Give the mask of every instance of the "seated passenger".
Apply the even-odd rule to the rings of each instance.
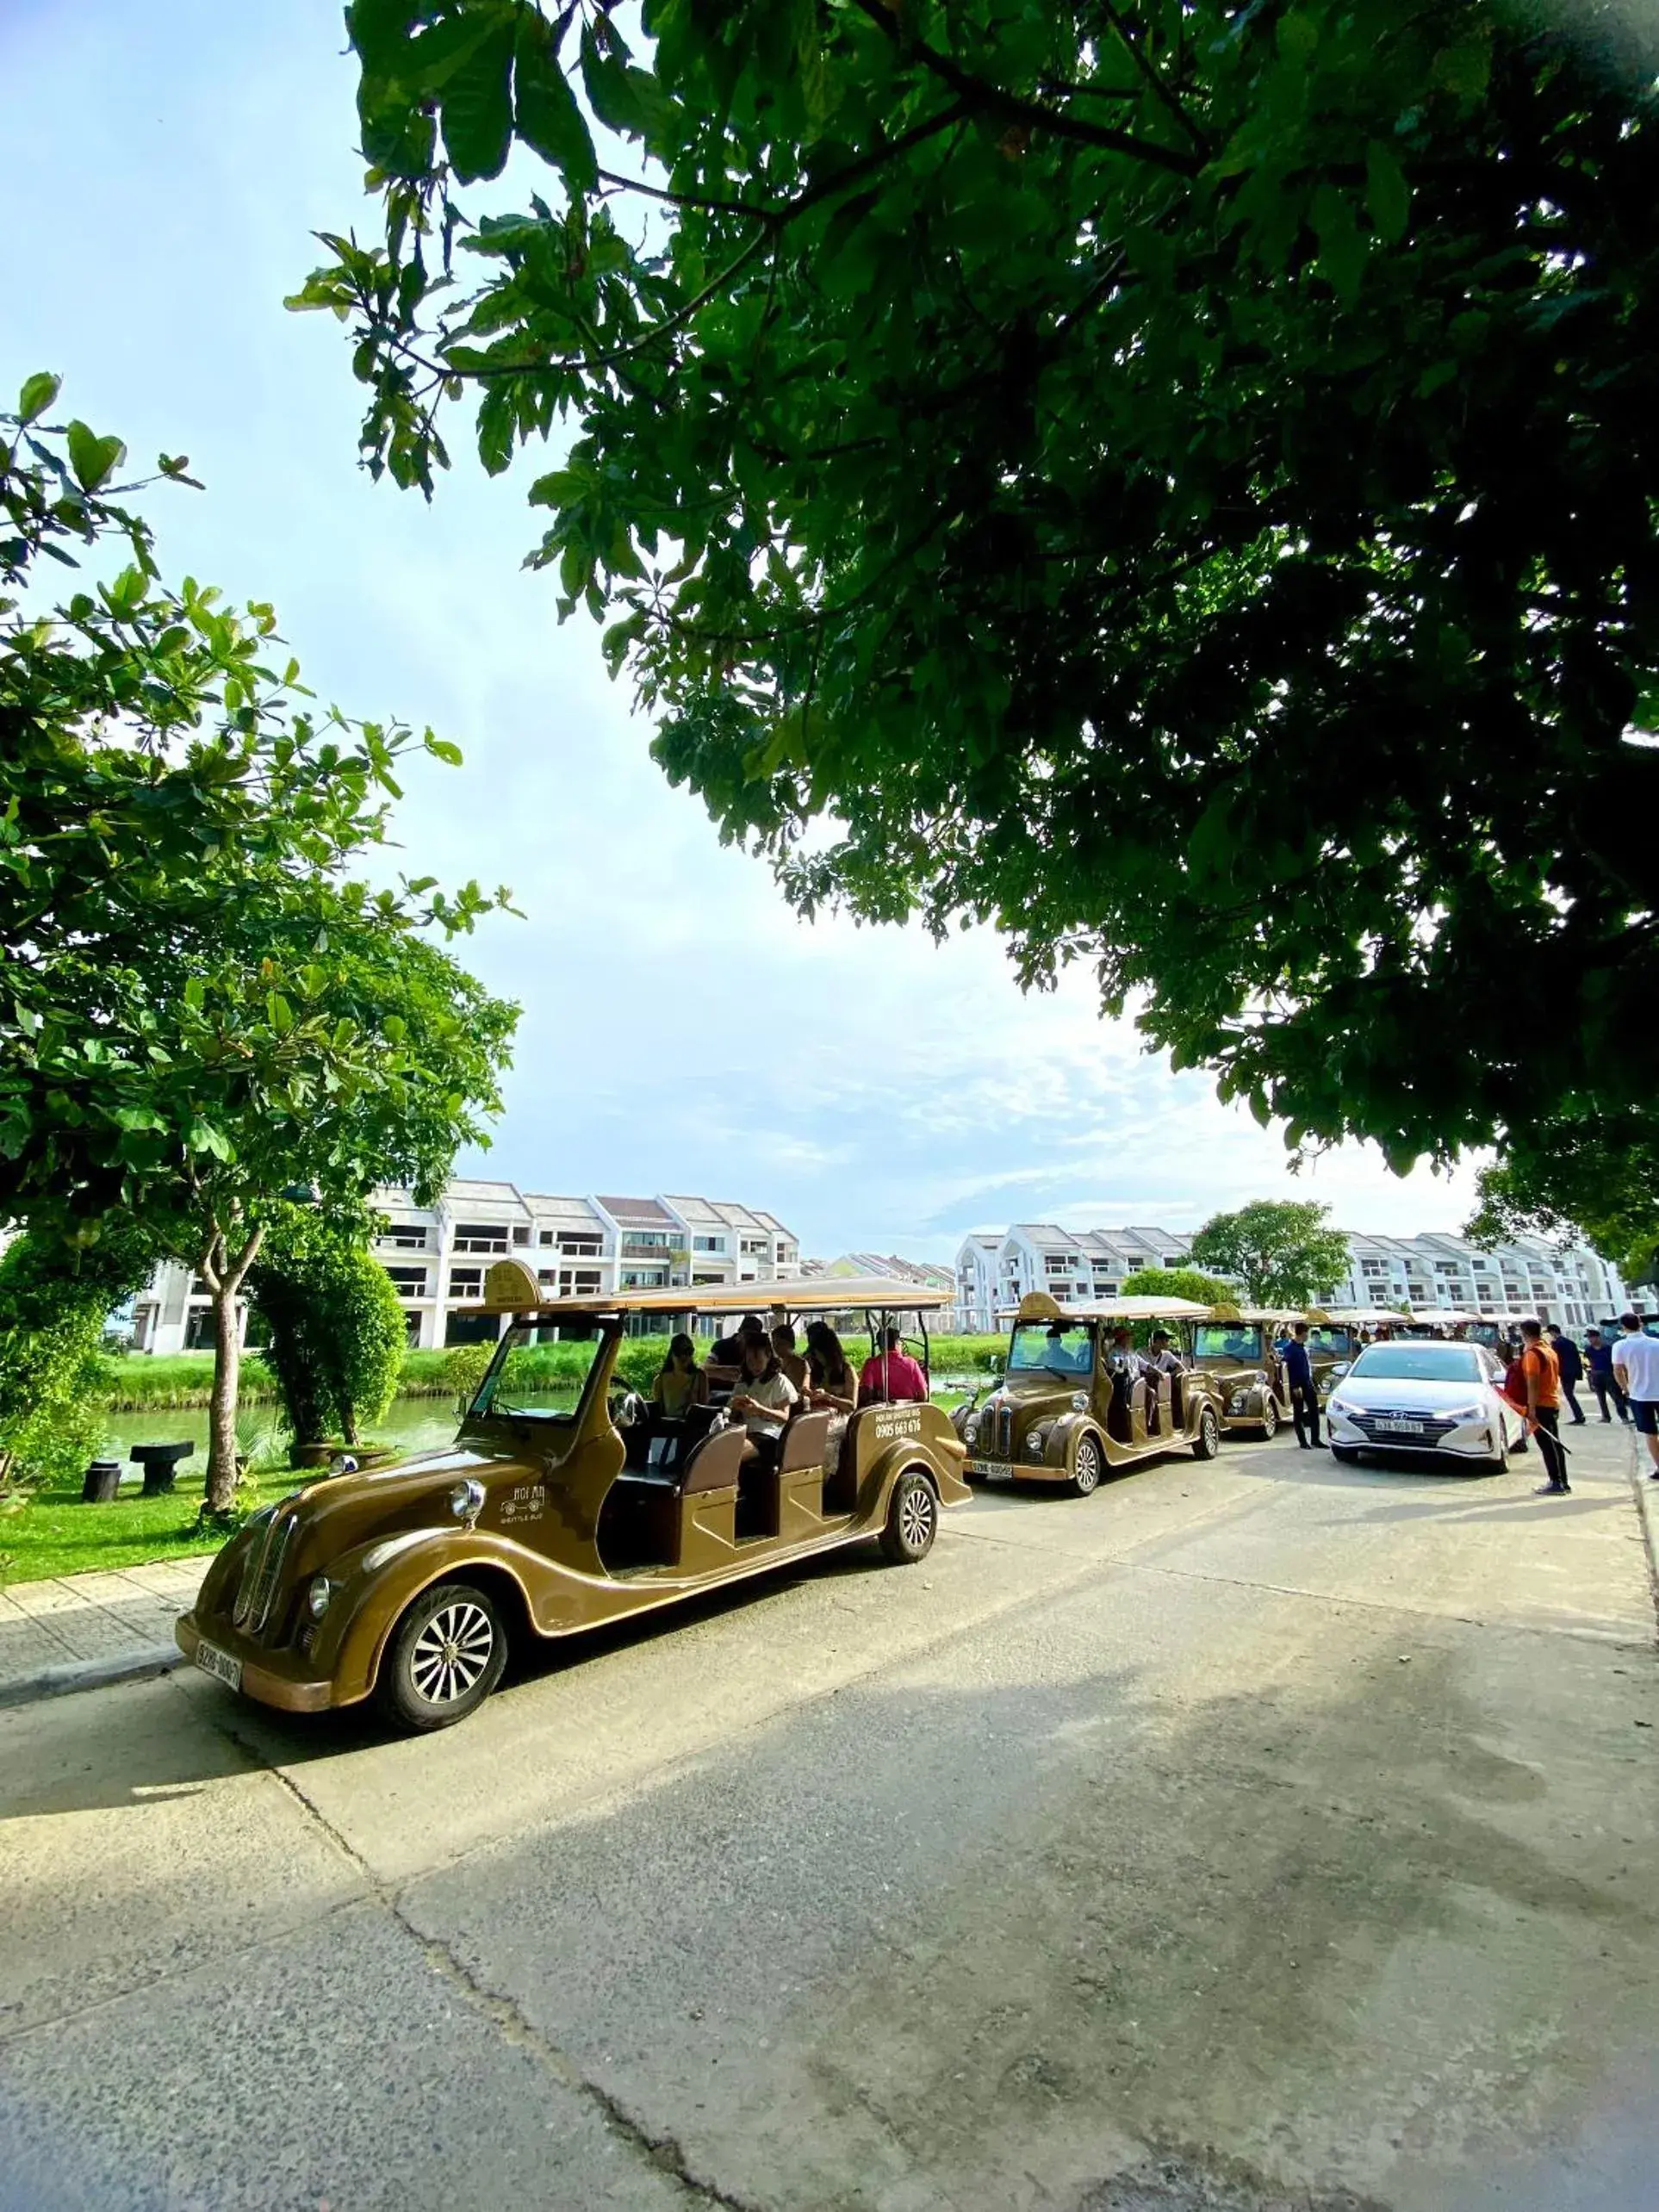
[[[1186,1370],[1184,1360],[1174,1349],[1168,1332],[1159,1330],[1153,1333],[1148,1354],[1145,1357],[1144,1364],[1153,1371],[1175,1375],[1184,1374]]]
[[[654,1380],[650,1395],[653,1407],[667,1418],[681,1419],[693,1405],[705,1404],[709,1397],[706,1373],[696,1363],[693,1339],[683,1332],[672,1337],[665,1360]]]
[[[884,1334],[881,1346],[865,1364],[860,1377],[860,1404],[880,1402],[924,1401],[929,1398],[928,1381],[920,1364],[904,1351],[901,1333],[896,1327],[888,1327]]]
[[[745,1314],[730,1336],[719,1336],[710,1347],[705,1371],[711,1382],[735,1382],[743,1372],[743,1345],[755,1339],[766,1344],[766,1325],[757,1314]]]
[[[743,1418],[749,1438],[765,1464],[775,1468],[784,1426],[798,1397],[794,1386],[780,1369],[775,1354],[763,1331],[758,1335],[745,1335],[743,1341],[742,1375],[730,1401],[729,1412]]]
[[[816,1320],[809,1324],[805,1333],[808,1348],[808,1401],[812,1408],[850,1415],[858,1407],[858,1383],[838,1335],[827,1321]]]
[[[798,1394],[805,1391],[808,1377],[807,1362],[797,1352],[795,1330],[786,1322],[776,1325],[771,1332],[770,1341],[780,1368],[795,1387]]]
[[[1134,1348],[1131,1330],[1125,1326],[1113,1329],[1108,1356],[1108,1364],[1114,1379],[1120,1376],[1131,1382],[1141,1374],[1146,1364],[1141,1355]]]

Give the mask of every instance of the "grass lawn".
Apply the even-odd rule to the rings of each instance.
[[[174,1494],[143,1500],[135,1488],[109,1504],[82,1504],[78,1484],[36,1491],[27,1504],[9,1512],[0,1508],[0,1586],[95,1570],[107,1570],[214,1552],[225,1539],[220,1533],[200,1533],[194,1525],[202,1500],[201,1476],[192,1482],[183,1471]],[[262,1505],[289,1494],[301,1478],[284,1469],[260,1480],[257,1501]]]

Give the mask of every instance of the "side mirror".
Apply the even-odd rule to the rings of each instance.
[[[1341,1377],[1350,1370],[1351,1362],[1343,1361],[1333,1364],[1329,1372],[1333,1379]]]

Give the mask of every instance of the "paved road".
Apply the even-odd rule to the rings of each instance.
[[[744,2206],[762,2212],[1024,2207],[1074,2212],[1382,2206],[1399,2212],[1630,2212],[1653,2204],[1659,2019],[1653,1588],[1625,1434],[1581,1429],[1573,1501],[1533,1500],[1530,1459],[1495,1481],[1351,1469],[1282,1444],[1141,1471],[1083,1502],[1042,1495],[976,1498],[917,1570],[849,1557],[663,1626],[565,1650],[448,1736],[388,1743],[359,1718],[289,1725],[183,1675],[0,1715],[0,2206],[16,2208],[382,2209]]]

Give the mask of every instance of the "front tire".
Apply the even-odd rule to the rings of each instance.
[[[1195,1459],[1208,1460],[1215,1458],[1220,1451],[1221,1433],[1219,1420],[1213,1407],[1206,1406],[1202,1412],[1197,1431],[1192,1444],[1192,1455]]]
[[[424,1733],[452,1725],[469,1716],[494,1690],[508,1656],[506,1628],[494,1602],[485,1591],[463,1583],[445,1583],[424,1591],[404,1612],[382,1661],[375,1695],[382,1712],[402,1730]]]
[[[939,1502],[929,1481],[914,1469],[899,1475],[892,1489],[887,1519],[878,1540],[887,1561],[896,1564],[916,1563],[930,1551],[938,1530]]]
[[[1357,1448],[1333,1444],[1329,1446],[1333,1460],[1345,1465],[1358,1464],[1359,1453]]]
[[[1076,1496],[1084,1497],[1090,1495],[1098,1488],[1103,1476],[1103,1464],[1099,1444],[1092,1436],[1085,1435],[1078,1442],[1070,1487]]]
[[[1280,1414],[1277,1399],[1269,1392],[1264,1395],[1264,1410],[1261,1426],[1261,1435],[1264,1441],[1271,1442],[1276,1438],[1280,1424]]]

